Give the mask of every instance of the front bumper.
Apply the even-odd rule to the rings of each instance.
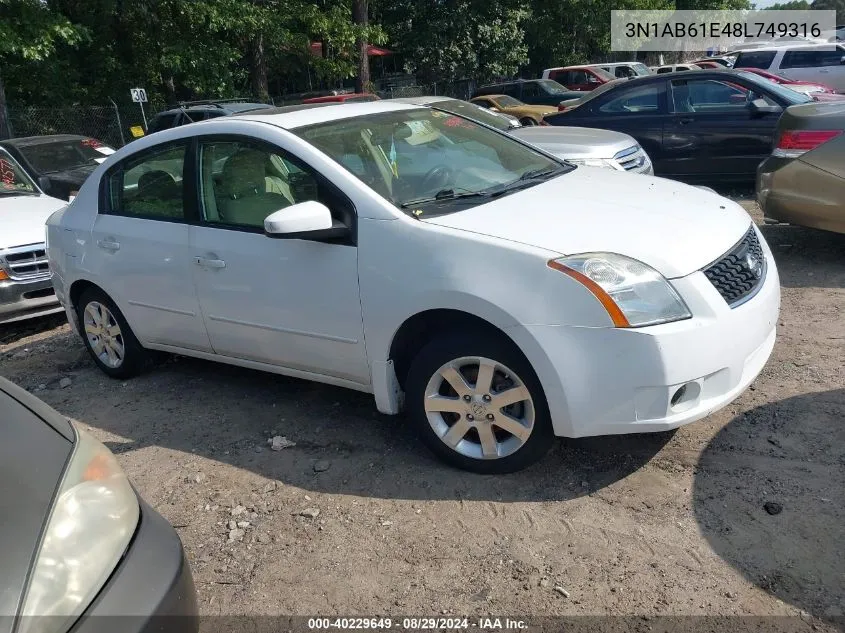
[[[170,524],[139,497],[141,516],[138,529],[125,555],[109,580],[86,611],[68,633],[176,633],[197,633],[199,626],[196,591],[180,539]]]
[[[732,310],[701,271],[672,282],[695,316],[687,320],[655,326],[625,329],[533,325],[525,327],[529,343],[520,345],[528,351],[545,391],[556,435],[571,437],[662,431],[673,429],[702,418],[725,406],[742,393],[761,371],[773,349],[780,302],[780,286],[777,270],[768,246],[762,243],[768,264],[766,277],[756,295]],[[673,404],[672,397],[685,385],[684,395]]]
[[[63,311],[55,295],[49,277],[33,280],[16,281],[9,279],[0,282],[0,324],[13,322],[24,319]]]
[[[845,233],[845,181],[839,177],[816,167],[797,158],[792,159],[786,158],[770,157],[758,166],[756,184],[757,200],[766,217],[800,226]]]

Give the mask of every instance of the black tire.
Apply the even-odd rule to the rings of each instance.
[[[532,118],[528,117],[523,117],[525,118],[520,119],[520,123],[524,126],[535,126],[539,124]]]
[[[554,435],[547,403],[540,383],[529,362],[515,345],[506,339],[489,335],[461,332],[435,339],[423,347],[411,364],[405,386],[405,406],[407,414],[420,438],[434,454],[447,463],[460,469],[483,474],[504,474],[521,470],[541,459],[553,445]],[[514,372],[529,391],[534,406],[534,424],[530,435],[523,445],[507,456],[491,459],[477,458],[461,454],[444,443],[429,423],[424,406],[425,393],[429,381],[442,366],[456,359],[473,356],[487,358],[506,366]]]
[[[91,287],[83,291],[75,307],[79,323],[79,332],[85,346],[94,361],[101,370],[110,377],[117,379],[125,379],[133,377],[142,373],[152,365],[152,356],[150,352],[142,347],[129,326],[121,312],[108,295],[98,288]],[[85,310],[91,302],[96,302],[106,307],[111,313],[119,328],[124,350],[124,356],[120,366],[112,367],[104,363],[95,352],[85,332],[84,320]]]

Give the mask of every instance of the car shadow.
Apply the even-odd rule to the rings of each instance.
[[[845,288],[845,234],[834,233],[785,224],[768,224],[760,227],[773,252],[777,264],[782,286],[786,288]]]
[[[0,324],[0,345],[9,345],[31,336],[54,329],[66,323],[67,318],[64,312],[59,312],[54,314],[22,320],[4,324]]]
[[[154,445],[212,459],[306,490],[395,499],[449,499],[507,501],[565,500],[587,495],[628,476],[649,461],[669,440],[671,433],[581,439],[558,442],[544,459],[526,470],[504,477],[475,475],[451,468],[435,459],[416,438],[405,418],[378,414],[371,395],[211,362],[175,357],[149,373],[124,383],[107,379],[90,363],[91,380],[102,381],[96,398],[69,398],[57,406],[62,413],[82,420],[87,424],[126,440],[107,443],[116,454]],[[281,435],[297,445],[277,452],[267,446],[269,437]],[[316,462],[328,462],[329,469],[315,473]]]
[[[715,436],[701,454],[694,481],[694,510],[701,531],[715,552],[764,590],[784,601],[812,614],[844,625],[845,599],[845,454],[845,388],[793,397],[760,406],[736,417]],[[830,595],[840,602],[830,604]]]

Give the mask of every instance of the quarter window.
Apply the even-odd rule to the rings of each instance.
[[[184,170],[187,147],[183,143],[145,153],[140,157],[129,159],[120,165],[109,177],[108,186],[109,212],[113,214],[161,220],[183,220],[185,216],[184,191]]]
[[[271,214],[297,203],[321,199],[317,179],[310,170],[292,161],[278,151],[240,141],[203,142],[200,146],[200,164],[201,196],[203,219],[211,224],[222,224],[263,230],[265,218]]]

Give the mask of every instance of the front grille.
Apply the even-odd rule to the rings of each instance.
[[[626,171],[642,172],[646,170],[648,166],[648,160],[646,154],[639,145],[636,145],[621,151],[614,155],[614,160]]]
[[[756,232],[752,225],[740,242],[721,258],[702,271],[720,294],[731,307],[735,307],[752,297],[762,284],[766,274],[766,260]]]
[[[49,276],[49,264],[43,244],[35,244],[29,246],[10,249],[0,255],[5,262],[5,267],[10,277],[14,280],[30,280]]]

